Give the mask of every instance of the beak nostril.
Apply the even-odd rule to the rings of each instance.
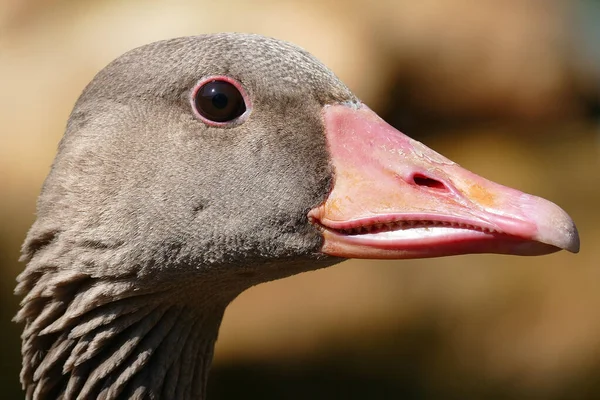
[[[416,185],[428,187],[433,189],[448,190],[445,184],[439,181],[420,174],[416,174],[413,176],[413,180]]]

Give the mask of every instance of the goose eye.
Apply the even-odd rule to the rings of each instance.
[[[231,121],[242,115],[246,110],[246,106],[244,97],[236,85],[230,82],[223,80],[214,79],[207,82],[198,87],[193,98],[194,106],[196,110],[202,117],[210,122],[223,123]]]

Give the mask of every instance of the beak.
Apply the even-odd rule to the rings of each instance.
[[[398,131],[384,121],[366,106],[331,105],[323,108],[327,141],[334,171],[334,184],[326,201],[308,213],[309,220],[321,231],[324,239],[322,252],[329,255],[348,258],[381,258],[394,259],[434,257],[473,253],[490,253],[524,255],[541,255],[564,249],[574,253],[579,251],[579,236],[573,221],[561,208],[546,200],[491,182],[471,172]]]

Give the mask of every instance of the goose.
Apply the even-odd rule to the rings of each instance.
[[[579,252],[579,237],[572,219],[554,203],[481,178],[393,128],[360,101],[329,69],[306,51],[283,41],[252,34],[224,33],[172,39],[149,44],[127,52],[99,72],[77,100],[37,204],[37,216],[23,244],[21,260],[27,264],[14,291],[23,298],[15,320],[22,325],[22,367],[20,378],[27,399],[204,399],[213,350],[225,307],[243,291],[257,284],[332,265],[349,258],[406,259],[476,253],[539,255],[562,250]]]

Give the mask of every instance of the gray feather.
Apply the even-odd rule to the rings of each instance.
[[[287,43],[255,35],[221,34],[176,39],[154,43],[128,52],[104,68],[85,89],[75,105],[49,175],[38,200],[37,218],[24,242],[21,259],[28,265],[18,278],[16,293],[24,297],[15,320],[24,324],[21,380],[28,399],[136,398],[203,399],[217,332],[226,305],[249,286],[339,262],[320,253],[322,237],[306,218],[307,211],[321,203],[327,195],[333,178],[320,110],[327,104],[358,102],[355,96],[321,63],[302,49]],[[246,122],[224,128],[208,126],[195,117],[189,99],[196,83],[207,76],[226,75],[240,82],[251,100],[252,110]]]

